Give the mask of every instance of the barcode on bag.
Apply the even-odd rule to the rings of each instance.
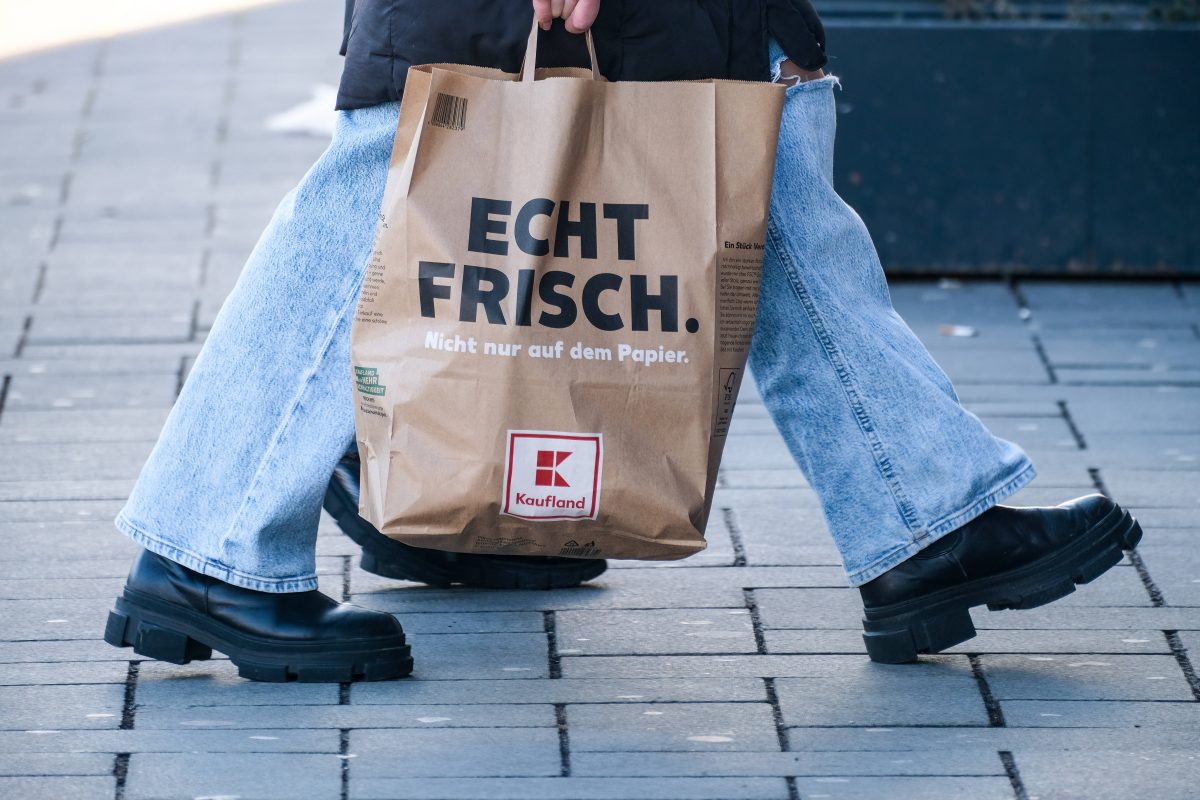
[[[432,125],[453,130],[464,130],[465,126],[467,105],[467,99],[442,93],[438,93],[431,120]]]

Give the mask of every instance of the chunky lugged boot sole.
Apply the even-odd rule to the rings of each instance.
[[[248,636],[191,609],[156,600],[127,589],[109,615],[104,635],[105,642],[118,647],[132,647],[135,653],[153,659],[178,664],[210,659],[214,650],[225,653],[237,667],[241,676],[252,680],[268,682],[316,682],[323,683],[385,680],[405,677],[413,671],[411,651],[402,634],[388,640],[349,640],[318,644],[283,642]]]
[[[941,591],[924,598],[866,611],[863,622],[866,648],[871,661],[894,664],[916,661],[919,655],[937,653],[968,640],[977,634],[969,612],[972,607],[986,605],[990,610],[1029,609],[1047,604],[1074,592],[1076,585],[1089,583],[1120,562],[1124,551],[1134,548],[1142,538],[1142,528],[1132,516],[1115,504],[1109,514],[1069,545],[1033,563],[1012,571]]]
[[[448,587],[456,583],[479,588],[541,590],[571,588],[597,577],[606,571],[607,565],[603,559],[588,560],[579,559],[577,563],[565,563],[560,558],[543,565],[532,561],[506,562],[502,559],[463,554],[450,563],[439,551],[428,551],[428,556],[419,548],[406,546],[386,538],[358,515],[358,509],[349,492],[335,475],[326,491],[324,508],[335,520],[344,533],[363,548],[360,564],[363,570],[387,578],[417,582],[439,587]],[[381,547],[394,546],[387,554],[379,552]]]
[[[449,586],[455,583],[488,589],[509,590],[545,590],[575,587],[602,574],[608,567],[602,560],[586,561],[578,565],[558,565],[542,567],[525,563],[512,568],[500,561],[468,556],[445,568],[435,565],[406,560],[401,562],[386,559],[364,550],[361,560],[361,569],[383,577],[420,582],[435,586]]]

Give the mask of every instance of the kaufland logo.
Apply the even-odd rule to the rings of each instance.
[[[601,434],[535,431],[508,431],[502,514],[533,521],[584,519],[595,519],[598,513],[603,453]]]

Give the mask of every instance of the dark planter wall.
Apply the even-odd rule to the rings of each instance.
[[[1200,275],[1200,27],[1096,28],[1066,23],[847,22],[834,19],[827,24],[832,71],[842,78],[836,170],[838,189],[870,226],[887,269],[893,273],[958,273]]]

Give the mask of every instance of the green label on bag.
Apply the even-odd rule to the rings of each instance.
[[[354,369],[356,386],[359,392],[363,394],[375,396],[384,396],[387,388],[379,383],[378,370],[375,368],[369,368],[356,366]]]

